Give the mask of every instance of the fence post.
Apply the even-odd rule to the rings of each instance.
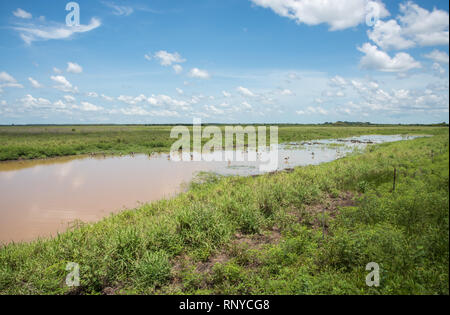
[[[396,186],[396,178],[397,172],[396,168],[394,168],[394,172],[393,185],[393,192],[395,192]]]

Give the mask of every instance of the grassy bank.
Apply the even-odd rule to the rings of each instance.
[[[112,216],[92,225],[85,225],[51,239],[22,244],[12,244],[0,248],[0,293],[45,294],[55,293],[108,294],[142,294],[382,294],[449,294],[449,136],[446,128],[444,134],[433,137],[373,146],[364,153],[317,166],[297,168],[293,171],[248,178],[236,177],[220,178],[206,174],[185,193],[171,200],[157,202]],[[80,264],[81,286],[75,290],[65,286],[67,261]],[[380,265],[380,288],[365,285],[366,265],[373,261]],[[396,190],[392,191],[394,166],[398,174]],[[311,139],[325,133],[324,129],[313,129]],[[417,132],[431,134],[432,130],[417,129]],[[373,132],[400,133],[378,129]]]
[[[169,151],[172,143],[178,139],[170,139],[171,126],[130,126],[117,125],[113,126],[0,126],[0,161],[9,160],[42,158],[95,153],[118,154],[164,152]],[[425,134],[434,135],[448,133],[448,127],[410,126],[385,126],[379,127],[367,126],[363,127],[335,126],[279,126],[279,142],[299,141],[329,138],[336,138],[372,134],[382,134],[386,135],[399,134]]]

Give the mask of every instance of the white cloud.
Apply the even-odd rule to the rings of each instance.
[[[67,65],[68,65],[66,70],[67,72],[77,74],[82,73],[83,69],[79,64],[71,62],[68,62]]]
[[[180,74],[183,70],[183,67],[181,65],[177,64],[173,65],[173,68],[176,73],[176,74]]]
[[[194,68],[190,70],[189,75],[194,78],[207,79],[211,78],[210,77],[210,74],[205,70],[203,70],[196,68]]]
[[[125,115],[130,116],[147,116],[168,117],[177,117],[179,116],[178,112],[174,111],[166,110],[147,110],[144,108],[137,106],[132,106],[134,107],[120,109],[120,112]]]
[[[418,46],[449,45],[449,17],[448,12],[434,8],[431,12],[410,1],[400,4],[400,14],[396,20],[392,19],[386,22],[379,20],[371,31],[368,31],[368,35],[371,40],[384,50],[395,49],[406,49]]]
[[[178,100],[166,95],[153,95],[148,97],[142,94],[136,97],[123,95],[120,95],[117,99],[129,105],[133,105],[133,106],[137,105],[141,103],[147,103],[153,106],[164,106],[179,108],[185,110],[189,109],[189,103],[182,100]]]
[[[348,84],[346,80],[340,76],[336,75],[336,76],[330,79],[330,85],[340,87],[346,86]]]
[[[78,88],[73,86],[64,76],[60,75],[56,76],[51,76],[50,78],[57,83],[59,84],[53,87],[57,89],[58,89],[64,92],[70,92],[74,93],[78,92]]]
[[[437,50],[433,50],[433,51],[423,56],[434,61],[438,63],[445,64],[449,64],[449,55],[445,52]]]
[[[184,91],[182,89],[178,88],[176,88],[176,90],[179,95],[183,95],[184,93]]]
[[[98,96],[99,95],[95,92],[88,92],[86,95],[90,97],[97,98]]]
[[[147,101],[151,104],[154,103],[155,98],[156,100],[156,104],[154,105],[160,105],[158,106],[165,105],[184,109],[188,109],[188,105],[189,105],[186,101],[180,100],[178,100],[166,95],[160,95],[156,96],[152,96],[153,99]]]
[[[322,96],[329,97],[344,97],[346,96],[344,92],[340,90],[336,91],[332,91],[328,90],[322,92]]]
[[[145,100],[146,100],[146,98],[143,94],[140,95],[136,97],[128,96],[124,95],[120,95],[117,99],[122,102],[126,103],[130,105],[134,105]]]
[[[227,97],[231,97],[231,94],[229,92],[223,91],[222,92],[223,96],[229,98]]]
[[[26,96],[21,99],[20,100],[20,101],[24,107],[29,108],[33,108],[37,107],[38,108],[43,107],[47,107],[52,104],[51,103],[48,99],[42,98],[34,98],[32,95],[28,94]]]
[[[291,91],[292,90],[287,89],[285,89],[281,91],[280,94],[284,96],[290,96],[295,94]]]
[[[237,89],[238,92],[244,96],[254,97],[256,95],[253,92],[246,88],[241,86],[240,85]]]
[[[36,88],[42,88],[43,86],[36,80],[31,77],[28,78],[28,79],[33,87]]]
[[[55,108],[60,110],[62,109],[66,109],[68,108],[67,104],[66,104],[61,100],[59,100],[53,103],[53,104]]]
[[[14,16],[25,19],[30,19],[32,18],[32,14],[20,8],[19,8],[15,11],[13,11]]]
[[[101,25],[101,21],[93,17],[88,25],[68,26],[65,24],[61,24],[41,25],[31,24],[24,26],[17,26],[13,28],[19,32],[21,38],[28,44],[30,44],[34,41],[45,40],[49,40],[66,39],[77,33],[83,33],[88,32],[97,28]]]
[[[351,80],[351,84],[356,91],[361,93],[365,93],[368,90],[366,86],[361,82],[357,80]]]
[[[436,75],[441,76],[445,75],[446,71],[445,70],[439,63],[435,62],[434,64],[433,62],[432,69]]]
[[[14,87],[23,88],[23,85],[19,84],[15,78],[6,72],[2,71],[4,72],[0,72],[0,88],[5,87]]]
[[[377,70],[385,72],[405,72],[409,70],[421,67],[421,64],[408,54],[403,52],[397,53],[392,59],[386,52],[380,51],[376,46],[366,43],[361,47],[357,49],[365,54],[361,59],[360,66],[365,69]]]
[[[449,45],[449,16],[448,12],[434,8],[432,12],[422,8],[416,4],[410,1],[409,1],[400,5],[400,10],[403,15],[398,17],[398,18],[403,25],[403,31],[406,36],[411,36],[420,46],[445,45]]]
[[[205,110],[214,114],[221,115],[225,113],[224,110],[218,108],[213,105],[205,105]]]
[[[125,115],[132,116],[145,116],[150,115],[150,112],[141,107],[137,106],[134,106],[130,108],[124,108],[120,109],[120,112]]]
[[[413,40],[409,39],[403,37],[403,32],[402,27],[398,24],[396,20],[390,20],[386,22],[378,20],[373,29],[368,31],[368,37],[375,43],[383,49],[387,50],[392,49],[407,49],[415,46],[415,42]]]
[[[76,98],[70,95],[65,95],[64,98],[67,102],[71,103],[75,102],[76,99],[74,99]]]
[[[314,114],[327,115],[328,113],[329,112],[321,107],[314,107],[310,106],[303,110],[299,110],[295,112],[299,115],[309,115]]]
[[[3,72],[0,73],[0,82],[15,83],[17,82],[16,79],[9,74],[3,71]]]
[[[59,68],[55,67],[53,67],[53,71],[58,74],[61,74],[62,72]]]
[[[315,0],[251,0],[254,4],[271,9],[280,16],[287,17],[294,20],[298,23],[303,23],[309,25],[318,25],[324,23],[329,25],[331,31],[334,31],[354,27],[365,21],[368,11],[368,5],[378,6],[380,18],[387,17],[389,13],[380,1],[356,0],[343,0],[339,1]]]
[[[313,101],[315,102],[319,104],[325,103],[324,102],[322,99],[318,98],[317,98]]]
[[[162,66],[170,66],[173,64],[182,63],[186,61],[186,60],[181,57],[181,55],[176,52],[174,53],[170,53],[166,51],[162,50],[160,51],[159,51],[154,54],[154,58],[155,58],[159,61]]]
[[[101,94],[101,97],[107,101],[111,102],[115,100],[114,99],[113,97],[110,97],[104,94]]]
[[[75,106],[75,108],[77,108],[83,111],[99,111],[103,109],[103,107],[94,105],[88,102],[81,102],[81,106]]]
[[[152,57],[150,55],[146,54],[144,54],[144,58],[149,61],[153,60],[152,59]]]
[[[435,84],[429,84],[424,88],[416,84],[419,82],[430,80],[430,74],[421,74],[425,77],[417,80],[418,82],[410,81],[414,87],[405,87],[403,81],[397,88],[393,88],[391,82],[384,83],[384,87],[377,83],[370,80],[358,79],[349,80],[354,90],[359,96],[354,98],[341,106],[337,100],[336,113],[350,114],[360,116],[369,115],[384,115],[394,117],[401,115],[405,116],[419,113],[426,114],[448,113],[448,80],[441,80],[444,76],[440,73],[442,68],[436,66],[436,71],[440,78]]]

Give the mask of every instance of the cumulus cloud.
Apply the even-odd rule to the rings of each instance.
[[[368,35],[371,40],[384,50],[395,49],[399,50],[411,48],[417,46],[424,46],[445,45],[449,45],[449,17],[448,12],[434,8],[431,12],[410,1],[400,4],[400,14],[397,18],[385,22],[380,20],[376,23],[373,29],[368,31]]]
[[[148,97],[143,94],[141,94],[135,97],[133,96],[121,95],[116,99],[127,104],[133,106],[141,104],[148,104],[154,106],[166,106],[180,109],[185,110],[189,109],[190,103],[186,101],[182,100],[178,100],[169,96],[165,95],[152,95]]]
[[[15,11],[13,11],[13,15],[20,18],[26,19],[30,19],[32,18],[32,14],[20,8],[19,8]]]
[[[375,46],[369,43],[365,43],[362,47],[358,47],[358,50],[365,54],[361,59],[360,66],[365,69],[376,70],[387,72],[405,72],[416,68],[420,68],[421,64],[408,54],[403,52],[398,53],[392,58],[385,52],[380,50]]]
[[[400,4],[400,10],[403,15],[398,17],[404,28],[404,34],[407,36],[411,36],[420,46],[445,45],[449,45],[449,16],[448,12],[434,8],[431,12],[419,6],[411,1],[408,2]]]
[[[142,95],[135,97],[123,95],[121,95],[116,99],[122,102],[126,103],[130,105],[134,105],[147,99],[144,95]]]
[[[81,102],[81,106],[74,106],[74,108],[81,109],[79,110],[91,112],[94,111],[100,111],[104,108],[103,107],[94,105],[88,102]]]
[[[75,102],[76,98],[71,95],[65,95],[64,98],[67,102],[71,103]]]
[[[172,66],[174,67],[173,68],[176,73],[179,74],[183,71],[183,67],[181,65],[177,64],[176,64]]]
[[[290,90],[288,89],[282,89],[284,90],[281,90],[280,94],[284,96],[291,96],[295,94]]]
[[[194,78],[204,79],[208,79],[210,78],[210,74],[205,70],[203,70],[196,68],[194,68],[190,70],[189,75],[190,76]]]
[[[114,98],[106,95],[105,94],[101,94],[101,97],[105,100],[110,102],[114,101]]]
[[[375,43],[382,48],[386,50],[393,49],[407,49],[415,46],[416,44],[413,40],[405,38],[404,36],[402,27],[398,24],[396,20],[390,20],[386,22],[378,19],[372,31],[368,31],[368,37]]]
[[[67,65],[68,65],[66,70],[67,72],[77,74],[82,73],[83,69],[79,64],[71,62],[68,62]]]
[[[434,64],[433,62],[432,68],[431,68],[435,75],[442,77],[446,74],[446,71],[439,63],[435,62]]]
[[[237,89],[237,90],[241,95],[246,96],[252,97],[257,96],[254,93],[247,88],[240,86]]]
[[[31,77],[28,78],[28,79],[33,87],[36,88],[42,88],[43,86],[36,80]]]
[[[327,1],[295,0],[251,0],[254,4],[265,8],[269,8],[279,15],[294,20],[298,23],[303,23],[307,25],[311,25],[328,24],[331,31],[341,30],[354,27],[365,21],[367,14],[369,13],[368,8],[376,6],[379,8],[379,17],[382,18],[390,15],[381,1],[357,0]]]
[[[174,64],[182,63],[186,61],[184,58],[182,58],[180,54],[176,52],[174,53],[170,53],[166,51],[162,50],[157,52],[156,52],[153,57],[158,60],[161,65],[164,66],[170,66]]]
[[[3,71],[3,72],[0,73],[0,82],[6,82],[13,83],[17,82],[16,79],[9,74]]]
[[[31,95],[32,94],[27,94],[26,96],[21,99],[20,100],[20,101],[25,108],[34,108],[47,107],[52,104],[51,103],[48,99],[42,98],[36,98]]]
[[[91,31],[101,26],[100,20],[96,18],[92,18],[89,24],[85,25],[73,26],[68,26],[65,24],[57,23],[47,24],[47,25],[31,23],[27,25],[23,25],[15,26],[14,28],[19,34],[22,39],[25,43],[30,44],[35,41],[50,40],[66,39],[71,37],[75,34],[79,33],[83,33]]]
[[[437,50],[433,50],[433,51],[423,56],[434,61],[438,63],[445,64],[449,64],[449,55],[445,52]]]
[[[74,93],[78,92],[78,88],[73,86],[64,76],[60,75],[56,76],[50,76],[51,80],[59,84],[53,87],[64,92],[70,92]]]
[[[224,110],[218,108],[213,105],[205,105],[204,107],[206,111],[207,111],[214,114],[221,115],[225,113]]]
[[[55,108],[60,110],[63,109],[67,109],[69,106],[61,100],[59,100],[55,102],[54,101],[53,105]]]
[[[179,116],[178,112],[169,110],[146,110],[145,108],[138,106],[132,106],[134,107],[120,109],[120,113],[121,113],[128,116],[147,116],[166,117],[177,117]]]
[[[326,97],[345,97],[345,93],[344,92],[340,90],[336,91],[332,91],[329,90],[322,92],[322,95]]]
[[[222,91],[223,96],[227,98],[232,96],[231,95],[230,93],[226,91]]]
[[[331,86],[342,87],[347,85],[348,84],[346,80],[342,77],[338,75],[336,75],[336,76],[330,79],[330,84]]]
[[[23,88],[23,85],[17,82],[17,80],[12,76],[6,72],[2,71],[4,72],[0,72],[0,89],[4,87],[12,87]]]
[[[299,115],[309,115],[314,114],[327,115],[328,113],[328,111],[321,107],[314,107],[310,106],[303,110],[299,110],[295,112]]]
[[[349,81],[351,82],[351,86],[359,96],[343,105],[338,105],[336,112],[339,113],[349,114],[362,116],[378,112],[389,116],[401,114],[406,115],[414,113],[432,114],[441,113],[448,113],[448,81],[443,81],[439,78],[438,84],[430,84],[423,88],[407,88],[403,87],[399,88],[381,87],[381,85],[372,81],[364,80],[354,79]]]

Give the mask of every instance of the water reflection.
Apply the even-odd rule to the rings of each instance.
[[[225,175],[255,175],[260,174],[258,162],[235,162],[231,161],[217,162],[171,162],[167,154],[137,155],[127,156],[87,156],[28,161],[0,162],[0,242],[25,241],[52,235],[67,228],[69,223],[78,220],[89,222],[97,221],[111,213],[138,206],[142,202],[148,202],[172,196],[180,192],[184,183],[190,182],[198,171],[211,171]],[[338,140],[321,140],[302,143],[290,143],[279,146],[278,170],[297,166],[317,164],[331,161],[344,156],[352,151],[362,149],[369,143],[377,143],[410,139],[414,137],[390,136],[365,136]]]

